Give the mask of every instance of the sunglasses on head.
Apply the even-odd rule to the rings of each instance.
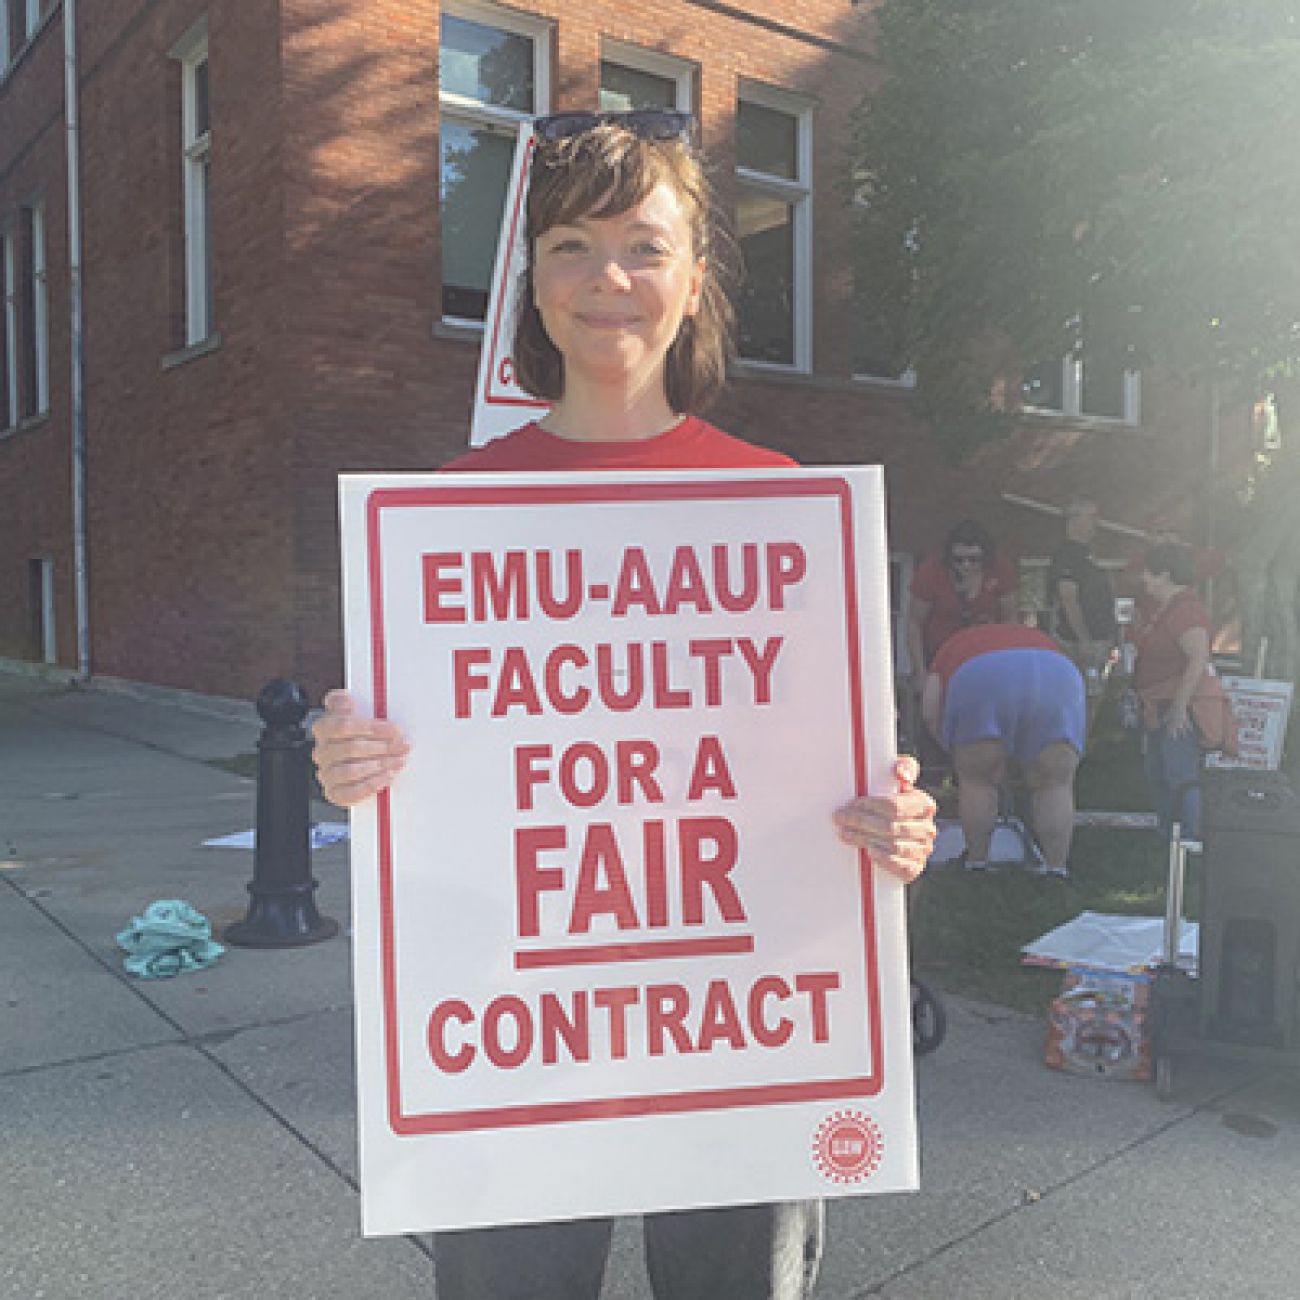
[[[610,124],[618,126],[646,140],[693,142],[695,120],[691,114],[680,110],[661,108],[640,108],[624,111],[592,112],[565,112],[537,118],[533,124],[534,138],[544,142],[553,142],[581,135],[601,125]]]

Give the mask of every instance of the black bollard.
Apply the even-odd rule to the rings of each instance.
[[[311,742],[301,724],[310,706],[301,685],[277,678],[261,688],[256,709],[266,724],[258,743],[259,751],[254,876],[248,887],[252,899],[245,919],[226,927],[223,937],[227,943],[246,947],[271,948],[307,945],[333,937],[338,932],[338,922],[318,915],[313,896],[318,883],[311,877],[310,850],[309,779]]]

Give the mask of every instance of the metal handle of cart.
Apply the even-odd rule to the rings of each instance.
[[[1181,820],[1172,822],[1169,847],[1164,934],[1164,966],[1167,977],[1179,971],[1187,857],[1189,853],[1199,854],[1204,850],[1201,840],[1183,837]],[[1167,1100],[1172,1093],[1172,1060],[1168,1052],[1157,1050],[1155,1056],[1155,1079],[1158,1095]],[[1176,791],[1176,806],[1181,809],[1187,794],[1195,783],[1187,781]],[[1152,1027],[1158,1041],[1162,1039],[1165,1026],[1158,1023]],[[1168,1014],[1157,1006],[1154,1016],[1158,1022]]]
[[[1178,966],[1180,953],[1187,855],[1191,853],[1200,854],[1204,848],[1200,840],[1183,838],[1181,822],[1176,821],[1172,824],[1169,852],[1164,933],[1164,961],[1171,966]]]

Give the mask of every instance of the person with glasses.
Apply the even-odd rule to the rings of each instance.
[[[996,622],[1009,624],[1018,620],[1018,576],[1010,559],[997,550],[987,529],[968,518],[950,528],[940,553],[928,557],[918,567],[911,581],[907,631],[907,644],[914,688],[919,698],[923,688],[927,669],[942,644],[963,627]]]
[[[699,415],[724,382],[732,315],[717,274],[710,225],[711,200],[687,115],[649,109],[628,114],[564,114],[537,122],[526,209],[527,262],[513,354],[522,387],[553,404],[545,416],[442,467],[447,471],[568,471],[774,467],[794,464],[783,455],[742,442],[705,422]],[[809,1293],[820,1260],[822,1214],[818,1204],[740,1206],[647,1215],[643,1227],[647,1267],[657,1300],[794,1300]],[[439,1300],[598,1300],[613,1226],[607,1218],[439,1233],[434,1247]],[[393,723],[361,717],[345,692],[333,691],[314,729],[317,768],[326,797],[340,805],[357,804],[386,786],[402,766],[409,745]],[[871,851],[873,863],[909,881],[922,871],[934,840],[934,802],[914,785],[919,769],[905,757],[897,764],[898,793],[859,798],[832,814],[844,842]],[[556,1171],[556,1177],[584,1177],[584,1170]]]

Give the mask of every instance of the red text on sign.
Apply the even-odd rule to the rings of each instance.
[[[673,617],[685,611],[741,613],[760,606],[772,612],[786,609],[787,593],[807,575],[807,555],[795,540],[733,546],[721,543],[699,550],[686,544],[675,548],[666,572],[655,573],[645,549],[633,545],[624,549],[611,582],[590,580],[582,551],[523,550],[430,552],[422,556],[424,621],[432,624],[498,621],[519,622],[538,616],[559,620],[574,618],[584,607],[607,606],[610,615],[621,618],[633,613]]]
[[[738,835],[733,823],[719,816],[682,817],[674,824],[652,819],[640,824],[639,889],[634,893],[628,874],[629,849],[609,822],[592,823],[582,831],[575,861],[569,849],[570,831],[563,824],[517,828],[514,837],[518,936],[523,938],[559,932],[571,935],[589,933],[596,917],[610,917],[620,931],[667,927],[674,919],[669,905],[670,845],[675,869],[677,911],[683,926],[703,926],[709,912],[729,924],[743,924],[748,918],[730,874],[738,860]],[[563,927],[542,924],[543,895],[557,895],[567,919]]]
[[[830,995],[841,986],[836,972],[803,972],[790,979],[773,973],[738,989],[725,979],[712,979],[699,996],[681,982],[578,989],[566,995],[543,991],[532,1002],[509,992],[490,999],[478,1012],[462,999],[446,999],[432,1008],[425,1035],[431,1062],[444,1074],[462,1074],[482,1058],[497,1069],[516,1069],[539,1056],[543,1065],[556,1065],[563,1059],[584,1064],[594,1058],[623,1061],[631,1054],[653,1057],[709,1052],[721,1046],[740,1052],[755,1047],[777,1049],[795,1041],[824,1045],[831,1035]]]

